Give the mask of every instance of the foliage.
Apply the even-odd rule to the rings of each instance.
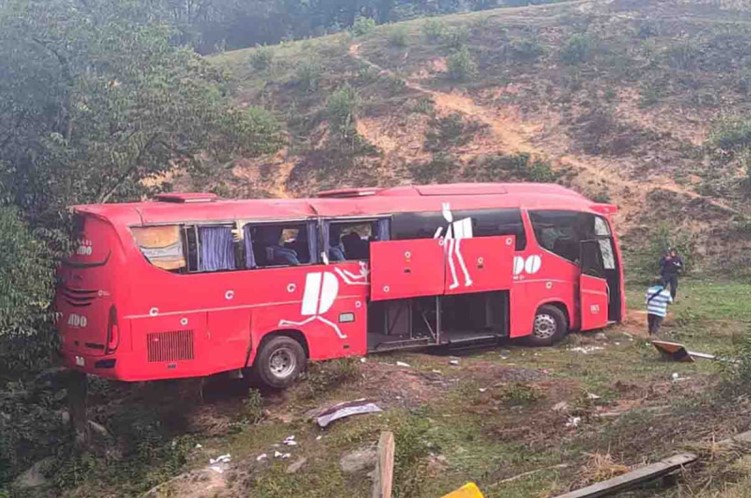
[[[407,46],[408,32],[406,26],[402,25],[397,25],[392,28],[389,32],[388,37],[388,41],[389,45],[396,47],[402,48]]]
[[[351,28],[351,31],[354,36],[362,36],[367,34],[371,32],[375,29],[377,25],[376,21],[372,18],[369,17],[357,16]]]
[[[739,151],[749,150],[750,144],[750,121],[748,118],[730,117],[726,117],[715,123],[710,133],[708,140],[708,145],[717,149],[724,154],[729,155]]]
[[[358,365],[357,360],[350,358],[342,358],[324,362],[313,363],[306,373],[307,382],[303,385],[309,398],[313,398],[322,394],[341,385],[355,380],[358,376]]]
[[[469,36],[469,32],[467,28],[463,26],[458,27],[454,27],[447,30],[443,35],[441,39],[442,42],[445,47],[451,50],[460,50],[465,48]]]
[[[524,38],[520,39],[515,39],[510,42],[508,46],[508,50],[511,57],[514,60],[525,62],[531,62],[536,60],[542,56],[545,52],[545,50],[541,44],[535,39],[531,38]]]
[[[335,134],[338,138],[346,142],[351,142],[357,134],[355,130],[355,115],[357,104],[357,95],[354,89],[350,85],[345,85],[334,92],[327,98],[327,118],[329,123],[330,131]]]
[[[113,3],[99,0],[87,3],[87,9],[76,8],[73,0],[33,1],[5,3],[0,18],[0,65],[5,69],[0,78],[0,125],[3,163],[0,178],[6,198],[13,200],[34,224],[57,224],[60,212],[69,204],[137,198],[151,191],[142,181],[179,165],[186,168],[205,167],[213,161],[224,162],[240,155],[255,155],[276,150],[281,143],[276,129],[259,129],[259,123],[270,124],[271,118],[249,123],[249,113],[229,107],[223,96],[223,76],[191,51],[170,46],[171,29],[152,20],[147,2]],[[254,138],[242,133],[249,128],[256,130]]]
[[[251,67],[259,71],[263,71],[269,69],[272,65],[274,57],[274,52],[272,48],[268,46],[259,46],[250,54],[249,60]]]
[[[718,362],[722,378],[721,393],[734,396],[740,396],[750,397],[750,385],[752,381],[750,376],[751,368],[751,355],[750,338],[747,334],[743,334],[736,338],[734,345],[730,351],[721,352],[720,356],[733,361],[724,361]]]
[[[395,496],[400,497],[414,496],[424,485],[424,481],[428,478],[425,460],[429,453],[429,447],[427,441],[428,432],[430,425],[426,417],[413,415],[399,425],[394,432],[395,442],[394,469]]]
[[[669,247],[675,248],[684,261],[683,274],[691,274],[696,262],[696,239],[694,235],[685,231],[673,229],[668,223],[664,222],[654,226],[644,239],[644,243],[635,249],[634,254],[635,258],[633,271],[645,278],[652,278],[659,275],[659,260]]]
[[[476,122],[466,123],[461,114],[454,113],[444,117],[432,119],[425,135],[425,139],[424,148],[429,151],[437,152],[451,148],[467,144],[473,137],[480,127]]]
[[[262,395],[258,389],[250,388],[246,397],[243,403],[245,411],[245,418],[252,424],[256,424],[260,422],[265,418]]]
[[[459,174],[460,166],[452,156],[440,152],[434,155],[430,161],[426,163],[416,163],[409,166],[410,173],[415,181],[419,183],[448,183],[452,181],[458,172]]]
[[[16,370],[36,367],[49,358],[55,343],[49,322],[52,317],[49,308],[51,296],[53,264],[50,252],[44,244],[33,236],[28,226],[20,218],[15,207],[0,207],[0,378]]]
[[[484,157],[472,168],[468,169],[467,179],[492,182],[505,181],[526,181],[542,183],[554,183],[561,179],[563,173],[554,171],[549,163],[539,158],[532,158],[527,152],[511,155],[496,155]]]
[[[463,47],[455,51],[447,57],[447,74],[450,80],[458,82],[463,82],[472,79],[477,73],[477,64],[466,46]]]
[[[445,38],[449,30],[449,29],[445,22],[435,18],[428,18],[422,25],[422,32],[429,42],[437,42]]]
[[[540,399],[542,395],[539,391],[529,385],[517,382],[506,387],[498,394],[500,400],[512,406],[517,406],[528,405]]]
[[[591,58],[593,47],[593,42],[590,36],[586,34],[574,34],[567,40],[561,48],[559,54],[560,59],[566,64],[575,65],[585,62]]]
[[[320,63],[316,60],[305,60],[298,68],[295,75],[295,81],[298,87],[302,89],[304,92],[311,93],[318,90],[319,82],[323,73],[323,69]]]

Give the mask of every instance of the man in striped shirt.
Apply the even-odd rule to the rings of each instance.
[[[666,285],[664,280],[660,278],[653,283],[655,284],[648,288],[646,295],[646,301],[648,317],[648,329],[649,335],[657,334],[660,328],[661,324],[667,313],[668,304],[673,302],[670,291],[666,289]]]

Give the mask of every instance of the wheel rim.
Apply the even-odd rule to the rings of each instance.
[[[537,337],[543,339],[547,339],[552,337],[556,333],[557,327],[556,321],[554,317],[544,313],[536,315],[535,320],[533,334]]]
[[[296,371],[297,363],[297,359],[292,350],[286,347],[281,347],[272,353],[269,358],[269,371],[275,378],[282,379],[289,377]]]

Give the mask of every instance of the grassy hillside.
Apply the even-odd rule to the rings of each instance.
[[[412,182],[535,180],[566,183],[596,200],[618,203],[620,229],[636,270],[644,260],[645,240],[661,246],[667,237],[696,256],[694,261],[708,270],[749,266],[749,14],[740,3],[724,4],[619,0],[610,3],[585,1],[453,15],[378,27],[358,37],[346,34],[222,54],[212,59],[234,77],[233,96],[241,107],[261,103],[274,109],[286,123],[289,145],[282,154],[260,161],[242,161],[199,183],[230,195],[296,196],[341,185],[389,185]]]

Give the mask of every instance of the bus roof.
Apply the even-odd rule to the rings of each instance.
[[[441,209],[441,203],[449,202],[453,209],[518,208],[573,210],[609,214],[616,211],[616,206],[595,203],[578,193],[557,184],[523,183],[460,183],[453,184],[402,186],[387,188],[340,189],[323,192],[316,198],[229,200],[218,199],[213,194],[193,193],[175,193],[158,196],[156,200],[132,203],[94,204],[73,206],[74,212],[91,214],[109,220],[114,224],[132,226],[153,224],[241,220],[293,220],[316,216],[329,217],[365,217],[400,212],[432,211]]]

